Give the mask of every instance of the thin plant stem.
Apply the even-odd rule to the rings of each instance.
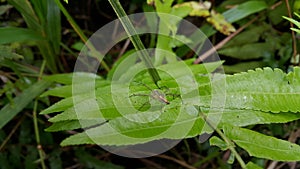
[[[38,101],[39,100],[35,99],[34,104],[33,113],[33,117],[34,129],[36,140],[38,152],[39,152],[40,160],[42,168],[42,169],[46,169],[45,161],[44,160],[45,158],[45,154],[43,150],[41,145],[39,132],[37,116],[37,109]],[[44,60],[41,67],[39,74],[38,80],[40,80],[43,74],[46,63],[46,61]]]
[[[139,51],[138,54],[139,56],[146,66],[151,77],[155,84],[157,85],[157,83],[160,79],[160,77],[157,71],[153,65],[150,58],[149,53],[146,51],[144,46],[133,25],[128,17],[125,12],[122,6],[119,1],[120,0],[108,0],[118,17],[131,41],[137,51]]]
[[[207,58],[217,50],[221,48],[229,41],[234,37],[241,32],[250,25],[254,22],[260,17],[258,16],[257,16],[241,27],[236,31],[224,39],[215,46],[210,49],[207,51],[202,55],[197,58],[194,62],[194,64],[197,64],[201,62]]]
[[[205,114],[200,112],[200,114],[208,125],[216,131],[220,137],[224,140],[227,145],[228,149],[233,153],[236,159],[239,163],[241,167],[241,168],[245,169],[247,168],[245,163],[234,147],[235,147],[234,143],[229,139],[226,136],[217,126],[215,123],[208,119],[207,118]]]
[[[43,74],[46,64],[46,60],[43,60],[40,70],[38,78],[38,80],[41,80],[41,78]]]
[[[291,31],[293,48],[293,56],[295,61],[296,61],[296,57],[298,52],[297,51],[297,42],[296,38],[295,33],[294,31]],[[288,15],[291,19],[292,18],[291,9],[289,3],[289,1],[287,0],[285,0],[286,5],[288,13]],[[294,25],[291,21],[290,23],[290,27],[293,28],[294,28]],[[298,64],[300,63],[295,63]]]
[[[38,101],[36,100],[35,99],[33,113],[33,118],[34,128],[36,140],[38,152],[40,157],[40,161],[42,168],[42,169],[46,169],[45,160],[44,162],[45,156],[45,154],[42,148],[40,141],[39,131],[37,119],[37,105]]]
[[[71,16],[65,8],[60,1],[61,0],[55,0],[56,3],[64,15],[75,31],[79,36],[80,38],[86,45],[91,51],[92,56],[96,58],[107,72],[111,69],[109,67],[104,60],[101,59],[105,56],[103,56],[96,50],[92,43],[89,42],[88,39],[83,32],[80,27],[79,27]]]
[[[227,145],[229,149],[234,155],[237,160],[242,168],[245,169],[246,169],[246,165],[245,163],[234,147],[235,147],[234,143],[232,143],[220,129],[216,128],[215,129],[215,130],[225,142]]]
[[[76,23],[69,13],[67,11],[60,1],[61,0],[55,0],[56,3],[62,12],[65,16],[68,21],[71,25],[75,31],[79,36],[84,43],[87,42],[88,39],[80,28]]]

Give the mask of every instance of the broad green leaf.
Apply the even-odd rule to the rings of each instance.
[[[51,83],[46,81],[40,81],[34,84],[30,87],[25,90],[19,95],[15,97],[13,101],[14,103],[14,105],[6,104],[0,111],[0,128],[1,128],[6,124],[14,117],[20,112],[35,98],[45,90],[51,85]]]
[[[229,23],[233,23],[242,19],[250,15],[261,11],[269,7],[267,5],[264,1],[257,1],[253,0],[255,1],[248,1],[238,5],[239,6],[230,9],[222,13],[222,14]],[[207,25],[202,26],[201,29],[208,37],[212,36],[212,35],[217,32],[212,28],[212,26],[205,24]]]
[[[71,97],[72,95],[72,85],[68,85],[64,86],[56,87],[43,93],[41,96],[42,97],[50,96],[63,97]],[[85,85],[85,84],[86,83],[82,84]]]
[[[0,44],[6,44],[15,42],[32,41],[41,41],[45,39],[41,36],[41,35],[36,32],[29,29],[24,28],[8,27],[4,27],[0,28]]]
[[[88,94],[76,96],[74,98],[70,97],[63,99],[49,107],[41,112],[40,114],[47,114],[56,112],[60,112],[65,110],[73,106],[74,104],[74,100],[72,99],[76,99],[78,101],[83,101],[88,99],[92,97],[91,93],[88,93]]]
[[[295,67],[294,72],[291,72],[287,75],[279,69],[272,70],[271,68],[258,69],[232,75],[228,75],[226,78],[226,100],[225,109],[235,109],[260,110],[260,111],[277,113],[282,112],[299,112],[300,108],[299,99],[300,101],[300,87],[299,83],[296,79],[300,78],[300,71],[299,67]],[[200,106],[209,107],[219,107],[219,105],[212,105],[206,97],[210,96],[203,96],[201,102]],[[215,94],[215,97],[220,97],[224,96],[224,92],[220,94]],[[200,88],[199,90],[205,90]]]
[[[204,121],[196,115],[191,115],[183,110],[179,115],[176,107],[171,109],[166,108],[162,114],[160,111],[154,112],[146,112],[145,115],[137,114],[133,114],[126,117],[122,117],[111,120],[107,123],[100,126],[85,131],[85,133],[81,133],[70,137],[65,140],[60,144],[65,145],[83,144],[90,143],[91,139],[85,137],[91,137],[94,144],[109,145],[128,145],[142,143],[165,138],[172,139],[179,139],[185,137],[191,137],[196,136],[203,127]],[[158,115],[161,117],[149,123],[143,123],[133,122],[127,119],[127,118],[139,120],[149,120]]]
[[[300,114],[292,113],[289,112],[285,113],[272,113],[259,111],[247,110],[233,110],[227,109],[223,110],[216,110],[210,112],[210,116],[211,120],[215,119],[220,120],[219,125],[221,126],[225,123],[230,123],[235,126],[245,126],[259,124],[282,123],[290,122],[296,120],[300,119]],[[82,107],[84,111],[75,110],[75,108],[71,107],[66,110],[60,114],[57,115],[48,120],[54,122],[58,122],[68,120],[85,120],[99,118],[103,118],[110,119],[122,116],[119,111],[124,111],[130,107],[125,107],[118,106],[118,110],[117,110],[113,104],[105,104],[97,103],[98,107],[93,106],[94,108],[88,103],[92,102],[90,100],[86,100],[78,104],[78,107]],[[202,108],[201,111],[208,113],[208,111]],[[104,100],[106,100],[104,96]]]
[[[219,125],[220,127],[224,124],[229,123],[235,126],[246,126],[258,124],[262,124],[281,123],[285,123],[293,121],[300,119],[300,113],[287,112],[285,113],[275,113],[259,111],[240,109],[242,110],[234,109],[227,109],[221,110],[215,109],[217,110],[211,109],[206,110],[208,109],[201,108],[202,111],[208,113],[208,110],[213,110],[210,114],[210,116],[211,120],[215,120],[216,123],[218,119],[220,120]]]
[[[98,103],[94,100],[92,99],[85,99],[74,107],[71,107],[66,110],[60,114],[57,115],[48,120],[52,122],[57,122],[71,120],[83,120],[90,119],[88,120],[95,119],[101,119],[105,117],[100,111]],[[110,115],[114,114],[113,111],[117,111],[113,105],[102,108],[103,112],[105,108],[109,110],[111,110],[110,113]],[[115,116],[119,116],[121,115],[117,115]]]
[[[277,6],[276,7],[275,9],[271,10],[268,11],[268,15],[267,15],[269,22],[273,25],[277,25],[281,23],[284,19],[281,17],[287,15],[286,8],[286,4],[284,3],[282,3]],[[290,3],[290,4],[291,5],[293,3]],[[293,1],[288,1],[291,2],[292,2]]]
[[[54,123],[49,127],[45,129],[45,131],[52,132],[58,131],[71,130],[78,129],[82,127],[80,124],[80,122],[75,120],[70,120],[66,121],[63,121]]]
[[[74,145],[89,144],[96,144],[95,142],[87,133],[83,132],[81,133],[79,133],[71,136],[63,140],[60,144],[62,146]]]
[[[48,80],[46,81],[56,82],[61,84],[70,85],[78,83],[86,82],[90,82],[95,80],[102,79],[101,77],[96,75],[92,73],[78,72],[74,72],[76,73],[70,73],[56,74],[48,76],[44,76],[43,79]],[[73,78],[76,78],[75,81],[73,81]]]
[[[149,111],[142,112],[138,112],[147,102],[150,103],[153,99],[150,95],[156,87],[152,82],[150,76],[146,73],[142,73],[135,77],[135,82],[128,85],[126,79],[119,84],[113,84],[114,88],[108,86],[97,88],[95,92],[84,93],[68,97],[50,107],[41,113],[63,112],[48,120],[58,124],[69,121],[84,121],[96,119],[109,121],[99,126],[85,131],[88,133],[82,133],[72,136],[62,143],[63,145],[82,144],[125,145],[143,143],[164,138],[171,139],[175,139],[191,137],[201,134],[205,122],[197,115],[199,110],[204,113],[209,114],[210,120],[219,123],[219,127],[225,124],[229,123],[235,126],[245,126],[259,124],[284,123],[296,120],[300,118],[300,114],[295,112],[299,111],[299,104],[297,104],[300,80],[300,70],[297,66],[295,70],[287,75],[278,69],[273,70],[269,68],[252,70],[247,72],[231,75],[227,75],[226,96],[225,110],[219,104],[215,105],[210,104],[212,96],[210,85],[212,85],[209,79],[210,75],[204,75],[211,70],[206,70],[204,65],[194,65],[189,67],[196,76],[199,88],[200,101],[194,97],[195,91],[190,89],[192,95],[186,100],[179,97],[178,85],[173,79],[162,73],[163,80],[159,82],[159,85],[168,88],[167,92],[176,95],[170,96],[165,96],[171,104],[162,103],[156,100],[156,108]],[[176,74],[176,80],[182,82],[183,87],[182,91],[192,88],[189,78],[191,78],[182,72],[180,65],[174,64],[168,64],[160,67],[161,69]],[[219,63],[216,62],[211,64],[209,69],[214,70]],[[216,83],[215,89],[225,87],[220,83]],[[216,92],[215,96],[225,99],[223,94]],[[211,77],[218,79],[219,74],[213,74]],[[144,121],[141,123],[132,121],[132,119]],[[171,125],[172,127],[171,131],[165,134],[164,131],[168,131]],[[95,143],[86,135],[92,136]],[[129,93],[125,92],[129,86]],[[134,98],[131,94],[137,94]],[[181,109],[180,117],[178,119],[179,113]],[[142,84],[147,84],[148,88]],[[130,107],[133,103],[134,108]],[[188,129],[187,125],[191,125]]]
[[[224,55],[229,56],[233,58],[244,60],[251,59],[257,59],[262,57],[268,53],[268,52],[270,53],[271,52],[273,48],[270,44],[271,43],[259,42],[257,43],[252,43],[239,46],[237,46],[229,47],[218,50],[218,53]]]
[[[261,25],[256,25],[253,27],[249,28],[249,29],[244,31],[240,33],[236,36],[234,37],[221,48],[224,49],[229,47],[240,46],[252,43],[258,42],[262,34],[267,31],[271,31],[269,30],[272,29],[269,25],[263,24]],[[252,38],[249,38],[250,37]]]
[[[104,120],[99,119],[96,119],[92,120],[79,120],[81,121],[76,120],[72,120],[62,121],[54,123],[49,127],[46,129],[45,130],[45,131],[52,132],[57,131],[70,130],[86,128],[97,125],[99,125],[105,122]]]
[[[226,19],[227,21],[231,23],[235,22],[252,14],[263,10],[267,8],[269,8],[268,7],[266,3],[267,2],[261,1],[253,0],[255,1],[248,1],[241,4],[236,7],[232,8],[229,10],[224,12],[223,15]]]
[[[252,70],[256,68],[261,68],[267,66],[267,64],[260,61],[249,61],[245,62],[241,62],[233,65],[224,65],[223,67],[225,72],[228,74],[238,73],[247,71],[248,70]]]
[[[59,97],[65,97],[63,98],[71,97],[77,95],[84,94],[88,91],[87,90],[92,88],[93,87],[98,88],[106,86],[110,84],[109,82],[101,79],[94,81],[88,82],[90,81],[75,84],[71,85],[60,86],[53,89],[47,91],[42,94],[41,97],[50,96],[48,95]],[[72,89],[76,89],[78,91],[74,92],[72,91]]]
[[[272,160],[281,161],[299,161],[300,159],[300,146],[296,144],[283,140],[282,140],[269,136],[247,129],[232,126],[226,125],[224,127],[224,131],[227,137],[233,141],[240,147],[246,150],[249,154],[249,155],[254,156],[259,158],[263,158]]]
[[[219,117],[223,117],[220,120],[220,126],[225,123],[227,123],[231,122],[232,125],[237,126],[246,126],[258,124],[284,123],[290,122],[293,121],[300,119],[300,115],[299,114],[291,113],[272,113],[259,111],[241,110],[225,110],[222,113],[220,109],[220,113],[211,114],[211,118],[212,120],[215,116],[215,119],[219,119]],[[99,115],[99,110],[89,110],[84,113],[84,112],[75,111],[73,108],[69,108],[71,109],[68,109],[64,112],[50,119],[52,120],[49,121],[56,122],[67,120],[88,119],[92,119],[97,117],[99,118],[103,118],[103,117]],[[121,115],[117,115],[117,110],[116,111],[113,107],[109,109],[107,107],[106,111],[113,113],[111,114],[116,114],[112,117],[116,117]],[[104,111],[104,109],[100,110]],[[126,107],[123,108],[126,109]]]
[[[289,112],[283,113],[276,113],[257,111],[237,110],[225,110],[225,112],[221,115],[223,115],[221,123],[227,123],[231,121],[229,120],[236,120],[232,123],[236,126],[243,126],[259,124],[263,124],[280,123],[285,123],[293,121],[298,120],[300,119],[300,114],[298,113]]]

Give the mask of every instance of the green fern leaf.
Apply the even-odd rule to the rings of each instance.
[[[272,70],[271,68],[258,69],[232,75],[228,75],[226,78],[226,101],[225,108],[230,109],[239,109],[256,110],[260,111],[277,113],[282,112],[300,112],[300,87],[299,83],[300,75],[300,70],[297,66],[292,73],[291,71],[288,75],[284,73],[280,69],[276,69]],[[209,97],[207,96],[203,96],[201,106],[208,107],[212,106],[218,108],[218,105],[210,105],[211,103],[205,101],[210,101],[204,97]],[[218,97],[222,97],[222,95],[218,96],[218,93],[213,96]]]
[[[224,128],[225,133],[228,138],[232,139],[236,144],[246,150],[251,156],[255,156],[256,157],[279,161],[299,161],[300,159],[300,146],[294,143],[289,142],[284,140],[282,140],[269,136],[264,135],[260,133],[246,129],[236,127],[227,125]]]
[[[72,96],[66,91],[67,97],[42,112],[44,114],[55,112],[62,112],[48,120],[55,124],[48,130],[54,131],[68,129],[78,128],[80,123],[97,119],[100,121],[97,126],[90,125],[90,128],[83,132],[70,137],[63,141],[61,145],[88,144],[115,145],[127,145],[143,143],[155,140],[164,139],[179,139],[196,136],[204,132],[212,132],[203,129],[205,122],[199,114],[200,111],[209,115],[211,121],[219,122],[219,128],[225,124],[230,123],[234,126],[245,126],[257,124],[284,123],[300,119],[300,113],[294,113],[300,110],[297,100],[300,100],[299,96],[300,88],[300,68],[295,68],[294,72],[287,74],[278,69],[273,70],[269,68],[259,69],[233,75],[227,75],[226,80],[226,96],[222,93],[216,93],[220,88],[224,87],[222,83],[211,84],[210,77],[218,78],[218,74],[213,75],[207,74],[198,74],[204,70],[194,67],[193,73],[198,84],[200,98],[194,97],[196,90],[190,90],[185,99],[181,98],[180,91],[191,89],[190,77],[180,73],[180,69],[174,70],[174,73],[178,73],[176,80],[181,79],[182,85],[180,89],[175,81],[171,78],[162,73],[164,80],[160,81],[158,85],[166,87],[173,97],[166,96],[170,103],[158,104],[155,110],[147,111],[137,111],[149,100],[151,92],[148,88],[155,89],[155,85],[150,83],[151,79],[149,75],[145,74],[140,74],[134,78],[136,82],[130,84],[122,83],[118,84],[114,83],[114,89],[109,85],[98,87],[92,92],[82,92]],[[211,101],[213,97],[226,99],[225,108],[218,105],[212,105]],[[165,65],[165,69],[176,69],[170,65]],[[129,106],[132,102],[135,106],[135,109]],[[125,89],[130,85],[129,94]],[[68,123],[67,127],[63,127],[63,123]],[[149,87],[145,87],[142,83],[146,83]],[[136,93],[136,97],[129,96]],[[55,95],[57,91],[50,93]]]

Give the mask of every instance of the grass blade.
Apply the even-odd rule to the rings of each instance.
[[[51,85],[51,83],[46,81],[40,81],[34,84],[30,87],[23,91],[23,93],[18,96],[14,98],[13,103],[14,101],[14,105],[8,104],[3,107],[0,111],[0,128],[1,128],[5,125],[20,112],[31,102],[32,102],[34,98],[35,98],[40,94],[47,88]]]
[[[87,47],[92,51],[91,53],[93,57],[100,61],[101,66],[108,72],[110,71],[110,69],[106,62],[101,59],[104,57],[104,56],[97,51],[94,46],[90,43],[88,43],[88,39],[80,28],[68,12],[65,8],[61,3],[60,0],[54,0],[57,5],[68,21],[84,43],[86,43]]]
[[[50,42],[53,48],[55,53],[58,54],[60,50],[61,34],[61,21],[60,10],[56,4],[53,0],[48,1],[47,1],[48,3],[47,8],[48,6],[47,13],[47,23],[48,27],[46,29]]]
[[[249,1],[239,5],[236,7],[226,11],[226,12],[223,13],[224,17],[226,18],[228,22],[232,23],[244,18],[254,13],[256,13],[265,9],[268,7],[266,3],[267,2],[261,1]]]
[[[0,28],[0,44],[6,44],[14,42],[32,41],[40,41],[45,39],[41,36],[41,35],[34,31],[29,29],[24,28],[10,27],[2,27],[4,28]]]
[[[29,1],[27,0],[8,0],[8,3],[15,7],[19,12],[20,12],[29,28],[36,30],[37,30],[41,29],[41,25],[39,24],[39,20],[34,11]]]
[[[130,20],[126,14],[119,1],[118,0],[114,1],[115,0],[109,0],[110,3],[121,22],[123,26],[135,48],[137,50],[140,57],[141,58],[148,69],[148,71],[152,78],[155,84],[161,79],[157,71],[153,65],[150,59],[150,57],[143,44]]]

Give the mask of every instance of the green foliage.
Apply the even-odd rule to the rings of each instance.
[[[234,22],[246,17],[254,13],[256,13],[267,8],[268,7],[266,3],[267,2],[261,1],[247,1],[243,3],[238,5],[236,8],[233,8],[224,12],[223,14],[225,17],[229,22]],[[225,1],[224,4],[226,3]],[[232,5],[234,4],[229,4]],[[227,5],[229,5],[228,3]]]
[[[34,84],[32,84],[32,86],[23,91],[23,93],[13,99],[13,102],[10,104],[6,104],[0,111],[0,128],[1,128],[15,116],[20,112],[31,102],[45,90],[51,85],[51,83],[46,81],[41,81]]]
[[[183,103],[178,99],[170,100],[170,105],[164,105],[164,108],[148,113],[146,112],[138,114],[130,112],[130,118],[145,119],[151,120],[153,116],[160,115],[159,119],[144,124],[131,122],[127,118],[129,117],[118,113],[120,109],[116,109],[111,103],[111,95],[109,89],[102,86],[96,89],[96,98],[98,106],[93,109],[94,102],[90,95],[86,93],[70,97],[67,93],[66,98],[41,113],[63,112],[49,120],[55,123],[47,130],[52,131],[60,130],[75,129],[74,125],[83,122],[82,125],[86,124],[95,125],[97,121],[92,122],[87,120],[95,119],[99,119],[98,126],[87,130],[83,133],[72,136],[63,141],[62,145],[90,144],[113,145],[123,145],[144,143],[150,141],[163,138],[178,139],[184,137],[181,133],[182,129],[187,128],[192,121],[194,121],[192,128],[185,137],[192,137],[202,133],[200,129],[205,125],[205,120],[198,114],[202,112],[209,114],[209,109],[221,113],[221,108],[216,105],[210,105],[210,101],[211,94],[200,96],[201,102],[198,104],[194,101]],[[226,79],[226,102],[224,111],[222,117],[219,127],[222,128],[228,124],[235,126],[246,126],[258,124],[281,123],[285,123],[299,119],[300,115],[297,113],[300,109],[296,100],[299,100],[299,81],[300,69],[296,68],[287,75],[280,70],[267,68],[233,75],[228,75]],[[259,151],[269,152],[261,149],[252,149],[254,142],[245,143],[241,145],[232,138],[243,136],[248,139],[253,139],[247,134],[236,134],[235,130],[230,130],[230,138],[252,155],[263,158],[267,158],[277,160],[290,161],[297,160],[297,151],[291,151],[285,150],[294,158],[280,158],[276,156],[273,157],[271,152],[261,156]],[[127,109],[129,108],[124,100],[127,95],[119,91],[114,91],[117,95],[118,108]],[[274,138],[266,145],[270,146],[277,145],[277,142],[283,142]],[[137,90],[149,90],[147,89],[141,89],[141,84],[136,84],[130,88]],[[254,135],[257,140],[265,141],[265,135]],[[168,129],[172,125],[175,132],[159,134]],[[144,99],[136,99],[137,105],[144,105]],[[207,85],[199,84],[199,91],[206,89]],[[189,107],[198,107],[192,116]],[[164,81],[165,86],[171,86],[172,81]],[[69,129],[67,126],[62,127],[61,123],[72,124]],[[294,144],[287,142],[283,143],[288,146]],[[77,106],[73,103],[74,99],[78,101]],[[126,86],[118,85],[121,90]],[[75,107],[80,107],[82,110],[75,110]],[[166,65],[170,70],[173,65]],[[168,89],[175,91],[176,87]],[[123,134],[132,137],[122,137]],[[196,75],[202,71],[195,71]],[[227,135],[229,129],[225,128]],[[177,67],[175,71],[181,71]],[[75,97],[81,98],[80,100],[73,98]],[[217,112],[214,116],[219,117]],[[141,79],[146,79],[144,75]],[[138,96],[141,98],[146,96]]]
[[[225,56],[231,61],[229,66],[224,66],[226,73],[233,73],[245,71],[259,67],[268,67],[285,69],[288,62],[291,56],[293,51],[292,47],[292,38],[290,32],[284,32],[276,28],[286,24],[282,18],[282,15],[286,15],[287,10],[285,3],[279,3],[277,7],[272,7],[272,3],[268,1],[249,1],[242,4],[238,4],[238,1],[226,1],[219,6],[223,9],[228,5],[239,5],[235,8],[230,9],[235,10],[236,8],[240,8],[243,4],[249,3],[248,9],[265,9],[260,15],[255,17],[260,18],[251,26],[247,27],[245,31],[239,34],[234,37],[220,49],[218,51],[221,56]],[[248,18],[237,22],[237,24],[243,25],[253,17],[249,16]],[[233,15],[231,16],[242,16],[244,11],[245,13],[247,8],[241,8],[245,10],[239,14]],[[222,14],[226,17],[228,12],[226,11]],[[257,6],[254,6],[256,2]],[[259,4],[257,3],[261,3],[261,7]],[[231,20],[228,18],[229,22]]]
[[[246,73],[237,74],[232,76],[229,75],[227,78],[227,84],[226,97],[228,101],[226,104],[226,108],[235,109],[243,109],[258,110],[267,112],[269,111],[274,113],[281,112],[298,112],[300,108],[297,102],[299,96],[298,94],[300,90],[299,86],[300,70],[298,67],[294,67],[294,72],[287,74],[283,73],[281,69],[275,69],[274,71],[269,68],[261,69],[256,69],[255,71],[251,71],[251,70]]]
[[[43,63],[46,63],[46,72],[56,73],[63,71],[62,63],[58,56],[60,53],[76,55],[64,42],[69,41],[76,42],[73,48],[78,52],[87,39],[83,32],[63,6],[72,4],[61,4],[59,0],[6,0],[10,5],[0,5],[0,15],[5,15],[13,7],[21,14],[22,18],[12,18],[16,21],[1,21],[0,36],[0,70],[0,78],[4,82],[0,90],[1,101],[0,120],[0,140],[1,144],[0,163],[2,168],[37,168],[40,162],[46,158],[49,168],[63,168],[72,161],[82,168],[124,168],[101,160],[98,155],[104,153],[89,147],[89,149],[72,147],[61,149],[54,145],[58,138],[64,137],[61,132],[55,134],[37,131],[34,136],[30,113],[42,110],[41,114],[46,116],[52,124],[50,128],[43,118],[32,118],[48,132],[53,132],[74,130],[80,132],[67,138],[61,142],[62,146],[85,144],[94,144],[118,146],[140,144],[162,139],[183,139],[213,132],[212,125],[218,134],[209,140],[211,146],[208,150],[207,141],[198,151],[208,156],[195,163],[196,167],[215,157],[221,167],[234,166],[234,160],[238,161],[243,168],[262,168],[264,160],[287,161],[300,161],[299,145],[284,140],[289,132],[297,127],[288,124],[299,120],[300,67],[295,67],[292,72],[283,73],[293,52],[290,32],[283,32],[283,24],[289,24],[281,16],[286,14],[286,4],[275,1],[254,0],[246,1],[227,0],[213,6],[208,2],[161,0],[146,1],[153,6],[143,4],[144,11],[170,13],[178,17],[178,21],[158,13],[161,23],[148,25],[157,28],[159,33],[171,36],[150,35],[149,46],[165,50],[170,56],[160,52],[155,53],[155,66],[159,65],[161,80],[154,84],[151,77],[146,72],[141,72],[130,81],[132,75],[142,67],[136,58],[132,59],[131,66],[122,69],[120,75],[114,76],[120,63],[135,51],[130,49],[116,62],[111,70],[104,61],[104,67],[108,74],[103,76],[83,72],[43,75]],[[200,16],[203,20],[200,29],[209,37],[217,42],[234,31],[231,22],[237,29],[256,16],[258,20],[225,44],[218,52],[225,60],[225,71],[234,75],[226,75],[226,87],[223,82],[223,75],[214,72],[223,62],[216,62],[193,65],[194,58],[188,53],[190,49],[184,44],[192,44],[191,48],[201,51],[203,46],[192,42],[196,36],[187,37],[177,34],[180,18],[188,17],[192,20]],[[60,10],[64,14],[74,30],[61,28]],[[223,151],[232,151],[227,165],[222,162],[218,147]],[[243,157],[247,153],[252,157],[244,164],[236,150],[245,150]],[[37,154],[44,153],[42,149],[37,150],[36,144],[46,146],[46,156]],[[129,4],[131,11],[140,6],[139,1]],[[67,32],[67,38],[71,33],[71,39],[62,41],[62,31]],[[48,107],[49,101],[59,96],[61,100]],[[187,65],[192,74],[187,75],[181,64]],[[294,19],[283,17],[299,27],[299,22]],[[9,133],[12,126],[6,124],[18,122],[15,128]],[[190,150],[187,144],[184,155],[190,156]],[[299,2],[295,1],[293,8],[298,11]],[[22,21],[26,23],[27,28],[20,28]],[[174,56],[179,56],[185,61],[180,61]],[[69,53],[60,49],[61,44]],[[261,130],[261,127],[267,127],[269,131]],[[146,18],[147,22],[151,24],[151,18]],[[164,72],[172,72],[172,77]],[[53,89],[44,92],[49,86]],[[262,161],[257,163],[253,157]],[[9,146],[2,149],[6,142]],[[39,104],[33,105],[33,99]],[[286,128],[280,128],[283,122]],[[37,98],[43,91],[42,98]],[[95,1],[102,5],[103,1]],[[293,31],[300,32],[296,27]],[[82,41],[75,35],[75,31]],[[215,104],[214,99],[220,101]],[[188,161],[193,161],[191,156]],[[43,79],[38,81],[36,77]]]
[[[0,41],[0,44],[6,44],[16,42],[33,41],[43,41],[44,39],[41,35],[37,34],[38,33],[34,31],[26,28],[8,27],[3,27],[1,28],[0,29],[0,36],[2,37]]]
[[[274,138],[248,129],[229,126],[225,126],[224,129],[226,136],[236,143],[239,146],[246,150],[249,154],[249,155],[261,158],[262,158],[279,161],[299,161],[300,159],[300,146],[296,144],[286,141]]]
[[[300,22],[294,19],[283,16],[284,19],[286,19],[296,25],[299,29],[293,28],[290,29],[296,32],[300,33]],[[293,13],[299,18],[300,20],[300,15],[296,13]]]
[[[223,12],[222,14],[229,23],[232,23],[237,22],[252,14],[254,14],[263,10],[267,8],[268,7],[264,1],[248,1],[237,5],[237,7],[232,8]],[[201,27],[201,29],[208,37],[214,35],[216,32],[210,27],[206,25],[205,25]],[[232,5],[234,5],[238,2],[225,1],[221,6]]]
[[[23,56],[16,53],[14,53],[12,48],[8,46],[2,46],[1,44],[0,49],[0,62],[1,62],[6,59],[13,60],[22,59],[23,57]]]
[[[9,3],[20,12],[28,27],[27,29],[12,27],[2,28],[2,34],[1,43],[8,43],[24,41],[34,41],[36,46],[39,48],[40,52],[43,57],[47,62],[47,67],[54,73],[59,71],[61,63],[60,65],[58,57],[60,47],[61,37],[61,30],[60,11],[55,2],[51,0],[47,1],[31,0],[33,1],[23,0],[8,0]]]

